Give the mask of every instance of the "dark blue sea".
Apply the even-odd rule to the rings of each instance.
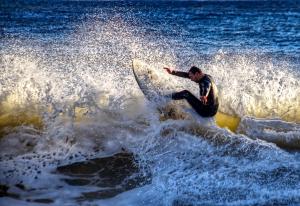
[[[0,205],[83,205],[142,206],[240,205],[300,205],[300,0],[274,1],[81,1],[18,1],[0,0]],[[162,118],[162,104],[147,100],[138,85],[132,71],[133,62],[139,61],[157,74],[162,85],[177,90],[188,89],[197,96],[199,87],[191,81],[168,75],[162,67],[169,67],[185,72],[194,64],[213,77],[219,90],[220,105],[218,114],[215,118],[200,120],[179,105],[175,105],[176,118]],[[235,130],[221,126],[221,122],[226,125],[236,125]]]

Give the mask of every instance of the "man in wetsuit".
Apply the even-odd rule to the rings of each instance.
[[[187,90],[182,91],[171,94],[172,99],[177,100],[186,99],[192,107],[200,116],[205,117],[212,117],[217,113],[219,104],[218,99],[218,91],[216,86],[211,76],[202,72],[198,67],[192,66],[188,72],[175,71],[170,68],[165,67],[164,69],[170,74],[185,78],[188,78],[195,82],[199,85],[200,93],[200,99],[196,98],[192,93]]]

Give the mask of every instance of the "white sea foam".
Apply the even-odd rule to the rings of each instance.
[[[37,116],[43,121],[42,129],[34,125],[9,123],[0,141],[1,151],[0,171],[1,175],[0,183],[10,186],[9,192],[20,194],[20,201],[7,198],[0,200],[8,204],[36,204],[25,200],[49,199],[53,200],[52,205],[64,205],[82,204],[76,200],[83,192],[94,191],[100,189],[94,185],[79,187],[67,185],[55,171],[57,166],[64,165],[97,157],[106,157],[124,150],[134,153],[141,172],[151,172],[151,184],[128,191],[106,200],[84,199],[83,205],[93,202],[114,205],[130,204],[135,205],[167,205],[188,203],[192,204],[201,199],[205,205],[224,202],[232,205],[267,202],[268,198],[275,198],[281,195],[295,199],[299,198],[299,156],[283,151],[268,140],[297,135],[299,125],[282,121],[260,120],[253,118],[243,118],[240,129],[241,134],[235,135],[227,130],[218,128],[208,122],[200,125],[189,119],[160,121],[154,105],[144,99],[131,73],[131,57],[141,57],[159,70],[164,66],[177,66],[178,60],[164,39],[158,42],[154,42],[142,36],[135,37],[136,29],[117,19],[107,23],[95,21],[78,27],[78,32],[62,43],[54,41],[52,45],[34,44],[27,42],[12,42],[10,48],[1,51],[1,62],[2,74],[0,80],[1,117],[5,120],[12,120],[8,113],[19,116],[24,112]],[[240,55],[231,56],[220,52],[214,58],[202,64],[215,78],[220,89],[221,111],[242,115],[273,117],[277,116],[297,123],[299,114],[299,82],[294,74],[288,72],[289,65],[280,69],[270,62],[256,58]],[[161,77],[178,89],[189,88],[197,95],[197,87],[188,80],[176,79],[160,70]],[[25,190],[16,187],[17,183],[25,185]]]
[[[221,109],[225,112],[236,114],[242,117],[246,115],[250,116],[266,118],[281,118],[290,121],[299,122],[300,102],[300,89],[299,91],[300,85],[299,76],[284,59],[275,60],[271,58],[260,56],[254,53],[246,54],[228,54],[221,52],[216,54],[213,60],[207,64],[206,64],[208,72],[214,75],[220,91]]]
[[[259,139],[264,140],[268,142],[272,142],[282,147],[298,149],[300,148],[300,128],[299,124],[286,122],[279,119],[260,119],[248,117],[244,117],[241,122],[238,128],[237,132],[242,133],[254,139]]]

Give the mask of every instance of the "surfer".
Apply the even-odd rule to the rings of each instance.
[[[195,66],[192,66],[188,72],[176,71],[170,68],[164,67],[165,70],[170,74],[184,78],[188,78],[192,81],[196,82],[199,86],[200,92],[200,98],[195,97],[192,93],[187,90],[183,90],[183,91],[172,93],[170,97],[174,100],[186,99],[191,106],[200,116],[205,117],[212,117],[217,113],[219,105],[218,98],[218,91],[216,86],[211,76],[202,72],[202,70]]]

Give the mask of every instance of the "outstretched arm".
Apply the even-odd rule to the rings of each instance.
[[[168,73],[176,76],[185,78],[189,78],[189,76],[187,72],[176,71],[171,68],[165,67],[164,68]]]

